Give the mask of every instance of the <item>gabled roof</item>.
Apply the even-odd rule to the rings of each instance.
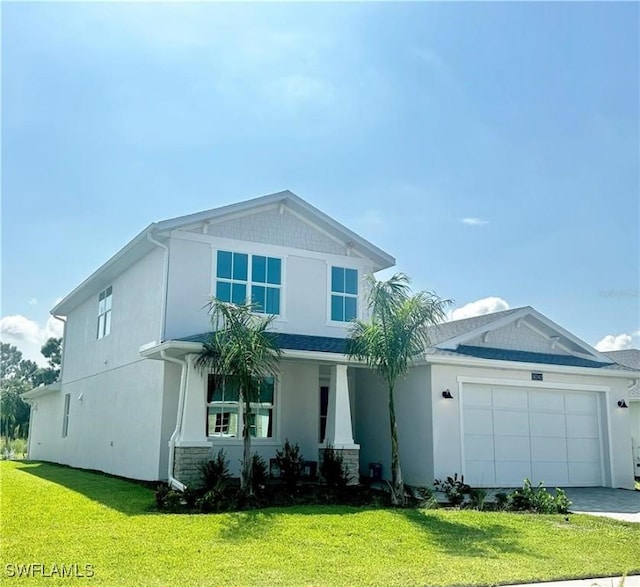
[[[605,366],[614,364],[614,360],[583,341],[529,306],[518,308],[441,324],[430,327],[428,331],[432,347],[428,354],[446,354],[455,353],[468,356],[472,354],[468,349],[487,349],[491,347],[479,347],[471,341],[484,335],[513,323],[519,324],[523,322],[541,335],[549,339],[551,351],[552,343],[561,345],[569,355],[590,363],[580,366]],[[500,360],[509,360],[522,361],[518,353],[530,355],[532,360],[526,362],[556,362],[552,364],[563,364],[570,365],[573,359],[564,359],[564,363],[558,363],[561,359],[550,359],[561,354],[522,351],[496,348],[492,350],[495,357],[488,357],[489,351],[474,351],[477,358],[496,358]]]
[[[115,277],[146,255],[157,246],[148,239],[153,238],[160,241],[166,241],[172,231],[191,228],[206,222],[252,214],[275,207],[283,207],[328,234],[349,246],[352,250],[365,257],[372,260],[376,271],[390,267],[396,263],[394,257],[377,247],[316,208],[289,190],[285,190],[245,201],[154,223],[147,227],[63,299],[51,310],[51,314],[64,316],[88,297],[99,292],[110,284]]]
[[[640,371],[640,349],[625,349],[627,350],[607,351],[602,353],[613,360],[618,364],[635,370]]]

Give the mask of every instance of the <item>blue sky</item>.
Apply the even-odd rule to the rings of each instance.
[[[640,8],[637,3],[440,3],[208,4],[44,3],[2,4],[2,336],[33,358],[41,341],[59,327],[47,317],[50,307],[150,223],[288,188],[393,255],[418,289],[431,289],[456,302],[456,317],[529,304],[591,344],[614,348],[639,347],[640,201],[639,32]]]

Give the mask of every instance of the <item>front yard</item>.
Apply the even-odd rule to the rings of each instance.
[[[585,516],[552,516],[448,510],[403,510],[316,506],[272,509],[232,514],[200,515],[165,514],[154,511],[154,492],[132,482],[43,463],[2,461],[1,466],[1,584],[53,585],[74,583],[98,585],[186,585],[485,585],[547,579],[590,577],[640,572],[640,525]],[[54,577],[62,566],[85,578]]]

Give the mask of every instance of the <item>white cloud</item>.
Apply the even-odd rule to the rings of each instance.
[[[49,316],[45,325],[41,326],[36,322],[22,315],[11,315],[0,318],[0,341],[14,345],[22,352],[24,358],[34,361],[42,366],[47,366],[47,359],[40,354],[40,350],[45,341],[51,337],[61,337],[63,332],[63,324],[52,316]]]
[[[607,335],[598,342],[594,347],[599,351],[606,351],[623,350],[632,348],[632,339],[633,335],[623,334],[625,333],[617,335]]]
[[[487,297],[469,303],[448,313],[450,320],[455,320],[473,317],[492,313],[509,309],[510,305],[503,299],[499,297]]]
[[[480,226],[488,224],[489,221],[487,220],[482,219],[474,217],[467,217],[460,219],[460,223],[461,222],[467,225],[474,226]]]

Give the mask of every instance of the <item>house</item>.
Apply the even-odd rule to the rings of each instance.
[[[381,463],[385,478],[390,474],[386,391],[374,373],[344,355],[350,319],[366,317],[362,277],[393,266],[394,258],[287,190],[229,206],[151,224],[54,307],[51,313],[65,320],[62,373],[59,383],[24,394],[32,406],[29,457],[145,480],[166,480],[180,488],[198,478],[198,464],[221,446],[238,472],[242,451],[242,408],[233,392],[193,364],[210,327],[205,305],[211,295],[231,302],[253,299],[262,311],[276,316],[273,325],[284,353],[277,373],[265,383],[260,401],[252,405],[252,448],[268,461],[287,439],[298,444],[306,459],[317,462],[320,450],[329,443],[341,453],[352,474],[368,474],[370,463]],[[638,381],[640,372],[602,354],[529,307],[440,325],[432,330],[432,347],[397,387],[397,408],[401,454],[406,483],[424,485],[441,476],[461,471],[473,485],[520,485],[525,476],[552,484],[632,487],[629,411],[618,407],[617,401],[629,401],[629,381]]]

